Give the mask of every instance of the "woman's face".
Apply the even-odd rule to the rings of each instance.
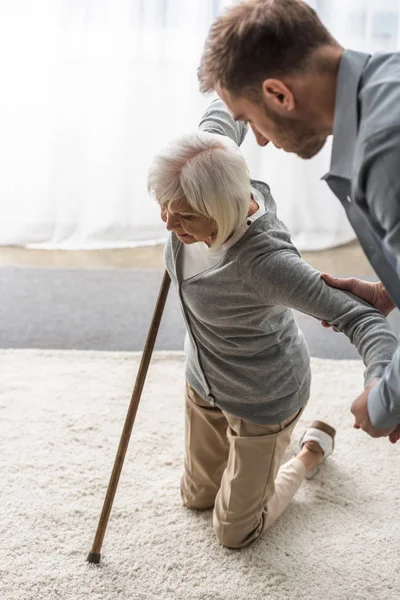
[[[210,245],[217,231],[217,227],[215,221],[193,210],[190,206],[185,197],[171,202],[166,206],[161,206],[161,218],[166,224],[167,231],[173,231],[181,242],[185,244],[191,244],[199,242],[204,242]]]

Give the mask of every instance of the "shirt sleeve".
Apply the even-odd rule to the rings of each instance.
[[[399,175],[400,161],[400,129],[389,129],[373,136],[364,144],[362,165],[358,174],[356,188],[354,192],[356,200],[360,199],[367,204],[367,209],[382,232],[383,242],[396,262],[396,271],[400,277],[400,179]]]
[[[400,164],[400,128],[391,128],[390,130],[381,132],[368,140],[364,146],[363,164],[359,174],[358,181],[359,189],[355,190],[356,198],[360,190],[370,213],[382,231],[383,242],[395,261],[397,273],[400,277],[400,178],[399,174]],[[371,391],[368,398],[368,408],[371,421],[376,428],[387,428],[394,427],[400,423],[400,348],[395,354],[391,363],[384,372],[382,379]]]
[[[400,404],[399,400],[400,380],[400,348],[398,348],[394,356],[392,361],[387,368],[381,381],[369,392],[368,399],[368,410],[371,422],[376,428],[387,428],[396,427],[400,422]]]
[[[207,132],[226,136],[233,140],[239,147],[245,138],[249,127],[243,121],[234,121],[222,99],[217,98],[211,102],[211,103],[200,120],[199,129]]]
[[[313,316],[319,320],[325,319],[328,323],[345,334],[357,349],[366,367],[364,375],[366,387],[373,378],[381,377],[389,364],[397,346],[397,340],[383,315],[370,305],[347,292],[329,287],[321,277],[321,273],[310,266],[293,250],[285,249],[266,253],[260,248],[259,254],[255,253],[251,259],[243,266],[241,275],[244,282],[263,301],[269,305],[282,305]]]

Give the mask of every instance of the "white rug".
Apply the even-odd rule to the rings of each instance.
[[[374,440],[353,429],[348,405],[362,387],[362,364],[357,361],[313,360],[314,383],[312,398],[287,456],[292,455],[305,423],[319,416],[338,428],[337,450],[314,480],[306,482],[281,520],[253,546],[237,552],[218,546],[211,528],[211,512],[197,513],[181,508],[178,490],[183,448],[182,358],[181,354],[157,354],[153,359],[103,547],[103,560],[99,567],[84,562],[90,550],[139,361],[136,354],[120,353],[18,350],[0,352],[1,485],[0,510],[0,598],[6,600],[193,600],[367,600],[391,600],[399,597],[400,445],[393,446],[386,440]]]

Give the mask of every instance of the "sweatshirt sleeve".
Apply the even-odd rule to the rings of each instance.
[[[324,319],[331,325],[346,335],[362,357],[366,369],[364,374],[365,386],[374,378],[380,378],[391,361],[397,346],[397,340],[383,315],[371,306],[347,292],[329,287],[323,280],[320,273],[305,262],[294,249],[285,248],[271,252],[260,250],[254,253],[250,260],[241,265],[242,277],[245,284],[255,292],[262,301],[269,305],[282,305],[313,316],[320,320]]]
[[[206,110],[200,121],[199,129],[207,132],[226,136],[233,140],[239,147],[241,145],[247,133],[248,127],[243,121],[234,121],[222,99],[216,98],[218,99],[213,100]]]

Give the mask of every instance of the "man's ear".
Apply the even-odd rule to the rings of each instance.
[[[293,93],[287,85],[282,80],[269,78],[263,81],[262,87],[264,96],[268,103],[278,109],[290,112],[294,110],[295,106],[295,101]]]

